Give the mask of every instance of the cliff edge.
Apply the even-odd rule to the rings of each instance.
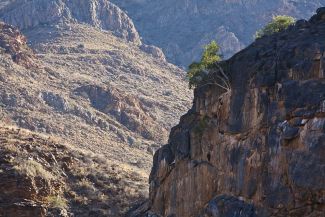
[[[193,108],[181,118],[179,125],[173,128],[170,135],[169,143],[156,152],[150,178],[150,199],[148,216],[168,216],[187,217],[191,216],[228,217],[232,216],[249,217],[278,217],[283,216],[298,217],[318,217],[323,216],[325,209],[324,199],[325,193],[325,79],[324,67],[325,43],[325,8],[320,8],[309,21],[301,20],[285,31],[256,40],[253,44],[222,64],[225,71],[230,77],[231,89],[227,92],[212,84],[205,85],[196,89]]]

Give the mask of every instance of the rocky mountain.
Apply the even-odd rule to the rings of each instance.
[[[0,216],[51,216],[50,203],[47,199],[61,198],[66,204],[62,212],[67,212],[69,216],[123,216],[129,207],[148,194],[147,177],[152,164],[152,154],[161,145],[167,142],[168,132],[178,119],[189,107],[192,97],[185,78],[185,72],[177,67],[166,62],[162,52],[154,46],[142,44],[132,23],[122,11],[108,1],[64,1],[16,0],[1,4],[0,19],[9,23],[0,23],[0,126],[14,126],[34,132],[21,135],[6,129],[1,130],[0,152],[4,157],[0,164],[0,183],[12,183],[7,192],[0,190]],[[31,166],[32,173],[26,172],[21,176],[16,176],[17,158],[27,161],[27,166]],[[50,173],[59,183],[49,182],[38,175],[39,170],[34,171],[35,165],[46,174]],[[68,171],[64,162],[66,157],[72,157],[73,171]],[[86,193],[78,190],[74,182],[81,182],[85,184]],[[80,148],[82,152],[88,151],[91,157],[73,156],[78,153]],[[59,165],[49,155],[55,149],[63,152],[53,154]],[[98,154],[108,161],[95,163]],[[33,135],[40,136],[47,139],[28,140]],[[24,35],[15,27],[9,24],[13,24],[22,29]],[[18,142],[23,144],[15,150],[15,146]],[[68,149],[57,148],[67,144]],[[32,146],[30,150],[23,150],[28,146]],[[32,190],[26,192],[25,188]]]
[[[315,0],[311,1],[301,0],[215,0],[167,0],[163,1],[157,0],[110,0],[123,9],[133,20],[144,41],[162,48],[168,60],[180,66],[186,67],[195,60],[198,60],[201,55],[203,45],[214,39],[221,45],[223,55],[227,58],[242,49],[253,41],[253,37],[256,31],[264,26],[275,15],[290,15],[299,19],[310,17],[317,8],[325,5],[325,0]]]
[[[172,129],[168,143],[156,152],[150,178],[150,203],[136,211],[150,209],[145,216],[154,216],[237,217],[322,217],[325,212],[325,151],[325,77],[324,70],[325,40],[325,8],[320,8],[309,21],[300,20],[285,31],[259,39],[227,61],[220,63],[229,79],[232,88],[227,91],[214,84],[207,84],[196,88],[193,106],[181,119],[179,124]],[[210,73],[217,73],[217,68]]]
[[[127,42],[124,37],[115,37],[115,33],[105,31],[97,26],[77,21],[55,22],[51,24],[39,24],[37,20],[41,14],[34,11],[38,8],[47,8],[61,12],[51,18],[60,16],[63,9],[69,11],[64,6],[63,1],[42,1],[42,7],[40,1],[28,1],[24,4],[20,4],[16,1],[2,9],[2,19],[13,23],[20,21],[18,25],[23,29],[35,53],[34,61],[38,61],[38,67],[27,69],[12,62],[9,57],[16,54],[3,53],[1,68],[0,98],[2,103],[2,113],[20,127],[45,133],[54,134],[64,138],[74,144],[109,154],[113,158],[146,165],[145,168],[150,168],[150,159],[144,160],[142,149],[148,150],[148,154],[156,147],[166,142],[168,132],[171,126],[176,123],[178,116],[185,111],[191,99],[185,78],[185,72],[159,58],[142,51],[144,49],[150,50],[150,46],[140,45],[135,41]],[[14,38],[8,33],[2,44],[14,48],[23,40],[21,48],[27,46],[24,36],[20,35],[15,28],[9,27],[1,33],[5,35],[9,31],[14,31]],[[34,21],[33,15],[27,17],[34,22],[22,19],[30,10],[24,12],[23,8],[37,8],[33,11],[36,17]],[[125,153],[117,154],[121,149],[121,143],[132,152],[129,156]],[[63,4],[60,11],[54,8],[57,2]],[[135,149],[141,148],[142,154],[136,153]],[[96,6],[98,1],[88,1]],[[81,8],[79,14],[85,14]],[[16,55],[21,55],[19,48]],[[73,4],[73,0],[65,3]],[[75,4],[72,8],[79,8]],[[74,11],[66,14],[78,13]]]
[[[140,38],[131,19],[120,9],[116,6],[108,1],[104,0],[80,1],[76,0],[69,1],[55,0],[50,1],[46,0],[12,0],[12,3],[8,5],[0,12],[1,19],[5,22],[13,25],[22,30],[29,29],[38,26],[55,25],[57,24],[71,22],[88,24],[105,30],[110,30],[117,36],[136,43],[141,43]]]

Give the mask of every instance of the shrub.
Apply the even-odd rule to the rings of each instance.
[[[67,201],[66,199],[61,197],[62,196],[56,195],[58,196],[49,196],[46,198],[47,202],[51,208],[57,208],[64,209],[68,207]]]
[[[208,73],[207,70],[213,67],[213,65],[217,62],[221,61],[221,58],[219,52],[220,52],[220,48],[216,42],[214,40],[204,47],[204,51],[200,62],[194,62],[189,66],[189,70],[188,71],[187,76],[189,80],[189,86],[190,88],[195,87],[201,82]]]
[[[265,27],[255,33],[255,38],[260,38],[264,36],[270,35],[284,30],[295,23],[295,19],[293,17],[287,16],[275,16],[272,21],[265,26]]]
[[[38,176],[42,178],[47,180],[52,179],[54,178],[52,174],[46,170],[44,168],[41,164],[31,159],[18,159],[16,163],[18,164],[14,166],[14,169],[20,173],[31,177],[35,177]]]

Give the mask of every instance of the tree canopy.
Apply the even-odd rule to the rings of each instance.
[[[289,26],[294,24],[295,23],[295,19],[294,18],[290,16],[280,15],[281,16],[277,16],[273,17],[273,20],[260,30],[256,32],[255,37],[256,38],[260,38],[264,36],[274,34],[274,33],[282,31],[288,28]]]
[[[221,61],[221,57],[219,53],[220,52],[220,48],[216,41],[212,41],[204,47],[204,51],[202,56],[200,62],[194,62],[189,66],[189,70],[188,71],[187,76],[189,80],[189,86],[190,88],[195,87],[203,80],[204,76],[208,73],[207,70],[212,67],[214,63]]]

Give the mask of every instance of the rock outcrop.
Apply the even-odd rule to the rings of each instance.
[[[76,89],[75,93],[89,100],[93,108],[106,114],[114,117],[117,121],[130,130],[137,133],[146,139],[159,141],[165,139],[167,135],[167,130],[160,127],[159,123],[151,116],[148,109],[141,100],[118,89],[111,87],[105,89],[101,87],[92,85],[85,85],[87,86],[82,86]],[[130,146],[134,144],[135,140],[131,138],[128,138]],[[61,102],[57,100],[56,102]]]
[[[88,24],[101,29],[112,31],[117,36],[141,45],[141,41],[132,21],[122,10],[107,0],[93,0],[89,1],[71,0],[33,0],[29,1],[23,0],[16,0],[0,10],[0,20],[18,27],[22,30],[30,29],[30,28],[38,26],[57,25],[69,22],[76,22]]]
[[[156,152],[150,179],[150,210],[146,216],[209,217],[228,217],[232,216],[259,217],[280,217],[284,216],[297,217],[321,217],[325,212],[325,92],[324,58],[325,54],[325,8],[320,8],[309,21],[301,20],[287,30],[258,40],[229,60],[222,63],[223,68],[230,78],[231,90],[226,92],[216,85],[210,84],[196,88],[193,108],[181,118],[179,125],[173,128],[170,135],[169,143]]]
[[[14,27],[1,22],[0,23],[0,53],[1,55],[6,54],[10,55],[13,61],[19,64],[28,68],[35,67],[37,66],[36,62],[36,58],[33,52],[27,45],[27,41],[25,36],[21,34],[19,30],[18,29]]]
[[[154,57],[163,61],[166,61],[165,55],[164,55],[163,51],[159,48],[155,46],[151,45],[146,45],[144,44],[140,46],[140,49],[145,52],[152,55]]]
[[[211,1],[185,0],[167,0],[163,1],[159,0],[110,0],[128,13],[133,20],[145,43],[152,44],[163,49],[168,61],[178,65],[186,67],[194,61],[199,59],[203,50],[202,45],[215,39],[221,45],[224,57],[227,58],[246,46],[253,41],[255,32],[271,20],[274,15],[291,15],[298,19],[310,17],[317,8],[325,5],[325,0],[319,0],[308,1],[304,0],[244,0],[215,0]]]

